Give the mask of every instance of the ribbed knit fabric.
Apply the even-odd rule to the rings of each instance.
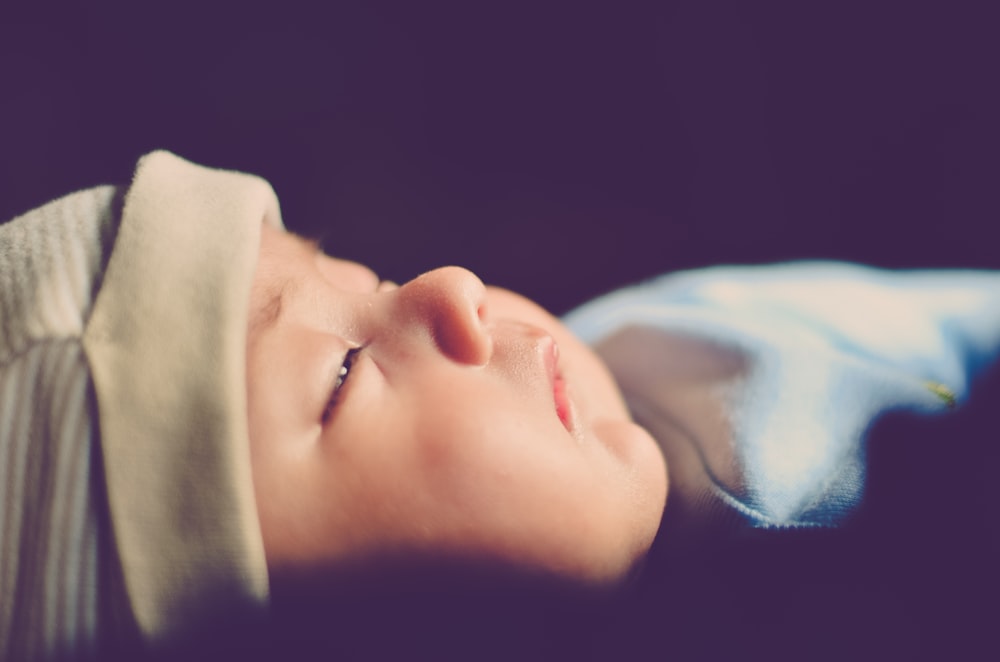
[[[81,657],[93,653],[103,622],[101,583],[109,577],[101,569],[101,557],[113,556],[107,529],[100,526],[103,498],[97,447],[92,390],[80,340],[90,310],[113,233],[113,187],[103,187],[73,194],[0,227],[0,369],[0,659],[48,658],[70,652]]]

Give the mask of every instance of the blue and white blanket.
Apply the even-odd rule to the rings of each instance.
[[[600,350],[625,329],[656,330],[656,334],[620,335],[637,356],[658,352],[677,356],[645,355],[643,362],[608,360],[632,404],[637,396],[663,418],[678,422],[700,458],[706,490],[757,526],[811,526],[836,524],[859,503],[864,483],[866,433],[878,416],[892,410],[944,412],[966,400],[976,373],[1000,355],[1000,272],[964,271],[885,271],[843,263],[811,262],[759,267],[721,267],[671,274],[599,297],[566,315],[569,328]],[[720,424],[684,423],[700,411],[725,420]],[[658,366],[655,378],[632,379],[650,365]],[[691,371],[691,361],[714,363],[714,368]],[[694,400],[678,396],[687,389],[701,394]]]

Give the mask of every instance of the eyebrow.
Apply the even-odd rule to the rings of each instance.
[[[295,283],[290,278],[285,278],[276,285],[269,286],[264,296],[266,303],[253,312],[250,318],[248,328],[248,338],[252,338],[275,325],[280,318],[286,297],[294,290]],[[317,239],[311,239],[289,232],[287,236],[294,240],[306,254],[306,258],[314,257],[322,252],[321,242]]]
[[[270,287],[265,295],[266,303],[251,314],[248,330],[248,337],[252,338],[269,328],[273,327],[281,315],[286,295],[291,288],[291,282],[286,279],[277,285]]]

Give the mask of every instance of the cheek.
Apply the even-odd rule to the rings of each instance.
[[[394,433],[381,441],[387,446],[356,460],[364,463],[362,488],[367,492],[366,499],[383,501],[382,512],[392,516],[381,519],[387,535],[462,548],[493,536],[519,519],[519,512],[540,499],[535,492],[551,475],[551,438],[540,437],[536,420],[534,425],[510,395],[488,388],[462,388],[454,381],[438,381],[414,392],[421,394],[419,400],[395,402],[392,413]]]
[[[360,416],[338,429],[336,438],[329,439],[316,466],[321,467],[319,477],[336,483],[337,498],[344,504],[344,518],[341,525],[354,553],[405,546],[425,547],[435,540],[451,537],[461,521],[468,519],[476,506],[473,496],[477,485],[476,456],[476,423],[454,399],[427,388],[412,390],[421,398],[414,397],[408,392],[393,391],[380,398],[378,416]]]
[[[426,404],[414,429],[412,444],[412,469],[430,493],[435,494],[441,501],[459,504],[471,509],[477,508],[481,493],[497,491],[516,470],[515,450],[524,431],[516,415],[503,415],[507,409],[501,395],[487,392],[467,391],[463,394],[447,393],[435,403]]]

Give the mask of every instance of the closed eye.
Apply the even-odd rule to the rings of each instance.
[[[334,383],[328,400],[322,414],[321,421],[324,425],[333,417],[334,411],[344,392],[344,386],[349,376],[354,361],[361,348],[357,347],[348,350],[342,363],[334,379]]]

